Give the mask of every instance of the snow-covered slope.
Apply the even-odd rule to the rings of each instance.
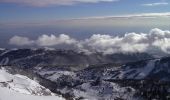
[[[57,70],[51,71],[44,70],[40,71],[37,73],[47,79],[54,81],[58,81],[56,80],[63,76],[67,76],[76,77],[76,73],[73,73],[75,72],[64,70],[66,71],[62,70],[63,71],[59,70]]]
[[[73,89],[73,92],[77,98],[80,97],[82,97],[88,100],[115,100],[119,98],[120,98],[124,100],[136,100],[138,99],[134,97],[135,91],[136,90],[130,87],[122,87],[115,83],[108,82],[102,81],[98,83],[94,82],[91,82],[85,83],[77,87],[75,88],[77,89]]]
[[[112,69],[107,69],[107,71],[105,73],[105,77],[107,76],[113,79],[144,79],[148,77],[146,76],[150,76],[149,75],[153,70],[155,67],[155,62],[158,60],[151,60],[147,62],[142,62],[142,64],[139,63],[135,65],[128,65],[128,64],[123,66],[116,69],[110,68]]]
[[[57,96],[36,96],[23,94],[16,92],[7,88],[1,87],[0,88],[0,100],[66,100],[61,97]]]
[[[148,95],[152,95],[154,99],[154,93],[155,89],[158,91],[162,91],[159,87],[160,86],[164,87],[164,83],[165,84],[169,84],[168,82],[170,78],[170,60],[169,56],[164,58],[158,59],[144,60],[135,62],[131,62],[123,65],[117,66],[106,65],[94,66],[90,66],[84,69],[77,71],[68,70],[67,68],[59,67],[40,67],[40,66],[34,71],[42,77],[53,82],[57,84],[57,89],[60,93],[73,95],[74,98],[85,98],[89,100],[109,100],[108,98],[114,99],[118,97],[125,98],[130,98],[129,100],[135,99],[134,98],[134,93],[136,96],[136,93],[142,93],[137,97]],[[170,86],[165,85],[167,89],[164,90],[166,91],[168,90]],[[154,90],[149,93],[145,92],[152,90],[151,87]],[[157,87],[157,82],[159,82],[159,86]],[[166,92],[167,94],[170,92]],[[95,85],[91,85],[94,84],[95,82]],[[166,79],[165,83],[164,82]],[[124,86],[121,85],[123,84]]]
[[[170,58],[168,57],[166,58],[158,59],[142,61],[131,63],[129,63],[123,66],[116,68],[110,68],[106,69],[104,73],[103,74],[103,78],[110,79],[135,79],[139,80],[140,79],[144,79],[159,80],[170,81]]]
[[[9,89],[20,93],[32,95],[55,95],[51,92],[49,92],[51,91],[42,86],[38,83],[36,81],[32,80],[25,76],[17,74],[15,75],[10,74],[4,69],[0,69],[0,85],[1,87],[5,87]]]

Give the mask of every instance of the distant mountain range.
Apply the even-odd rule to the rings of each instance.
[[[102,64],[115,63],[122,63],[138,61],[143,60],[150,59],[154,58],[152,56],[146,53],[129,53],[125,54],[121,53],[111,54],[106,55],[102,53],[97,53],[87,54],[83,52],[76,52],[72,50],[55,50],[37,49],[15,49],[11,50],[0,50],[0,57],[1,65],[5,65],[7,64],[12,65],[16,65],[18,66],[27,68],[28,67],[34,67],[41,64],[45,65],[58,66],[63,66],[61,65],[69,66],[79,66],[84,67],[90,65],[94,65],[98,64],[98,65]]]

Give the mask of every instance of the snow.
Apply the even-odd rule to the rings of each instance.
[[[134,99],[133,96],[135,92],[135,90],[129,87],[128,88],[129,88],[133,91],[129,92],[127,90],[127,87],[120,87],[118,84],[114,83],[107,82],[101,81],[102,82],[95,86],[90,85],[92,84],[88,82],[89,83],[85,83],[73,90],[74,94],[77,98],[80,97],[86,98],[84,99],[87,100],[113,100],[120,96],[121,94],[121,98],[128,100],[132,100]]]
[[[160,72],[163,71],[168,71],[166,72],[170,73],[169,64],[167,63],[162,63],[161,65],[157,66],[157,67],[154,71],[153,73],[155,74]]]
[[[27,95],[18,93],[13,91],[6,88],[4,88],[0,87],[0,100],[66,100],[64,98],[57,96],[39,96]]]
[[[15,75],[10,74],[3,68],[1,69],[0,70],[0,100],[66,100],[60,96],[54,96],[53,92],[52,94],[48,89],[46,89],[38,83],[36,81],[32,80],[25,76],[17,74]],[[44,91],[51,93],[51,95],[49,96],[42,96],[41,92]],[[3,83],[7,84],[7,86],[3,86]],[[41,95],[41,96],[37,96],[40,95]]]
[[[33,95],[31,94],[39,95],[43,95],[44,92],[49,94],[52,95],[54,94],[50,92],[51,91],[42,86],[37,82],[28,78],[28,77],[21,75],[18,74],[14,75],[10,74],[6,71],[4,69],[0,69],[0,86],[3,86],[2,82],[3,84],[4,82],[7,86],[6,87],[14,91],[25,94],[28,94]]]
[[[12,80],[12,76],[9,74],[4,70],[0,70],[0,82],[4,82],[11,81]]]
[[[140,72],[136,78],[136,79],[140,79],[145,77],[148,76],[149,73],[154,69],[156,60],[152,60],[148,62],[148,63],[144,68],[140,69],[139,68],[139,72]]]
[[[147,77],[155,68],[155,62],[159,59],[154,59],[156,60],[151,60],[144,66],[139,67],[127,66],[120,67],[119,69],[113,70],[115,74],[112,73],[112,75],[107,72],[106,73],[104,77],[105,79],[109,79],[107,78],[111,77],[113,79],[118,79],[116,78],[121,79],[143,79]],[[112,72],[112,70],[109,71]],[[110,76],[115,76],[113,77]]]
[[[0,48],[1,51],[2,49],[2,51],[6,49],[4,48]]]
[[[3,56],[8,53],[12,51],[16,51],[14,50],[7,50],[1,54],[0,55],[1,56]]]
[[[77,75],[73,72],[71,71],[50,71],[44,70],[46,71],[42,71],[38,73],[42,76],[46,75],[47,77],[46,78],[52,81],[55,81],[56,80],[63,75],[68,75],[73,77]]]
[[[10,58],[6,57],[5,58],[1,60],[0,65],[7,65],[9,63],[9,59]]]

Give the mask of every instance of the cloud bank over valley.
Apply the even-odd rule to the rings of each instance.
[[[27,46],[32,47],[30,46],[43,47],[50,47],[54,48],[56,47],[60,48],[64,47],[68,47],[75,50],[87,52],[104,52],[105,54],[118,53],[122,52],[124,53],[143,52],[153,53],[155,52],[168,53],[169,55],[170,51],[170,31],[168,30],[162,30],[157,28],[155,28],[149,31],[149,33],[137,33],[133,32],[131,33],[127,33],[122,36],[115,36],[98,34],[94,34],[90,37],[82,40],[80,40],[73,38],[68,35],[64,34],[61,34],[57,36],[52,34],[51,35],[47,35],[45,34],[40,36],[36,39],[34,40],[27,37],[17,36],[17,35],[10,38],[9,40],[9,44],[12,45],[19,46],[17,47]]]

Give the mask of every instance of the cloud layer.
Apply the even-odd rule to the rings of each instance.
[[[0,0],[0,2],[11,3],[21,4],[35,6],[40,6],[38,7],[53,5],[70,5],[80,3],[92,3],[105,2],[109,2],[118,1],[116,0]]]
[[[169,4],[166,2],[158,2],[156,3],[151,3],[141,5],[143,6],[149,6],[147,7],[156,6],[164,6]]]
[[[170,31],[166,30],[164,31],[160,29],[156,28],[154,29],[153,29],[148,33],[127,33],[123,36],[122,37],[118,36],[112,37],[114,36],[107,35],[95,34],[93,35],[89,38],[82,40],[78,40],[70,37],[70,36],[64,34],[58,35],[60,36],[50,35],[45,35],[39,36],[36,40],[32,40],[26,37],[15,36],[10,39],[9,42],[11,45],[24,46],[28,46],[35,45],[39,47],[50,47],[63,46],[67,47],[68,46],[75,49],[82,51],[89,52],[103,52],[106,54],[124,52],[122,53],[137,52],[147,52],[151,53],[155,52],[170,53]]]
[[[13,37],[9,40],[9,44],[20,46],[31,45],[32,45],[36,42],[32,40],[30,40],[30,39],[26,37],[15,36]]]
[[[39,37],[36,41],[37,45],[42,46],[53,46],[62,44],[71,45],[76,43],[77,41],[76,40],[71,38],[67,35],[63,34],[62,34],[57,37],[54,35],[49,35],[51,36],[45,35],[43,35]]]
[[[146,13],[132,14],[123,15],[111,16],[103,16],[93,17],[79,18],[79,20],[84,19],[109,19],[113,18],[111,19],[118,18],[150,18],[163,17],[170,17],[170,12],[164,12],[160,13]]]

